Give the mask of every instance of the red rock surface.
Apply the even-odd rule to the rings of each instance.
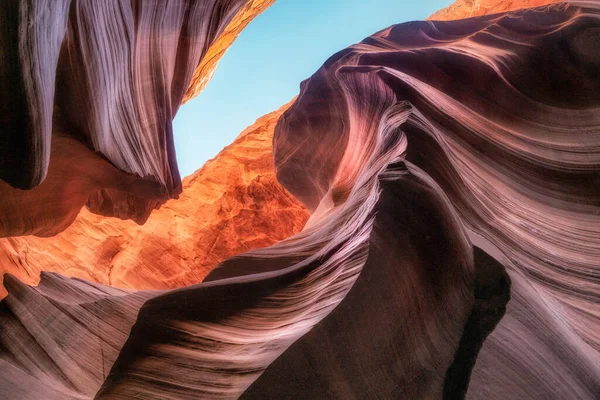
[[[181,192],[182,184],[175,155],[172,121],[181,103],[196,95],[210,79],[219,59],[244,27],[275,0],[145,0],[123,1],[58,0],[49,2],[0,2],[0,44],[4,50],[0,63],[0,181],[0,237],[27,235],[52,236],[67,228],[85,204],[94,213],[144,223],[152,211]]]
[[[307,211],[276,181],[273,167],[272,148],[273,131],[278,118],[290,105],[286,104],[279,109],[260,118],[237,137],[235,141],[183,182],[183,194],[176,200],[171,200],[153,213],[144,225],[138,225],[132,221],[104,217],[90,213],[84,208],[71,226],[57,235],[49,238],[31,236],[0,239],[0,274],[11,273],[27,284],[38,284],[40,271],[54,271],[70,277],[77,277],[103,284],[132,289],[164,289],[181,287],[200,282],[208,272],[223,260],[252,249],[269,246],[300,231],[308,217]]]
[[[40,271],[54,271],[68,276],[84,278],[98,283],[133,289],[161,289],[181,287],[198,282],[221,261],[250,249],[267,246],[299,232],[308,218],[308,212],[276,181],[272,165],[272,150],[271,143],[275,124],[280,116],[290,104],[260,118],[231,144],[199,170],[183,181],[184,190],[179,200],[168,201],[161,209],[155,211],[144,226],[112,218],[108,219],[92,214],[84,208],[69,229],[49,239],[29,236],[0,239],[0,273],[10,272],[27,284],[37,284]],[[272,2],[250,2],[211,48],[205,62],[196,70],[195,83],[190,85],[185,100],[198,93],[204,84],[199,81],[200,71],[209,76],[216,65],[214,54],[221,55],[239,32],[251,18]],[[458,0],[452,5],[433,14],[429,19],[448,20],[499,12],[550,2],[541,0],[501,1],[480,1]],[[4,287],[0,287],[0,298],[5,295]]]
[[[599,3],[586,2],[551,6],[455,21],[417,21],[391,26],[332,56],[301,88],[297,101],[281,116],[274,135],[274,157],[278,180],[313,212],[306,228],[295,237],[223,262],[202,284],[162,294],[144,303],[128,338],[96,398],[130,398],[158,393],[164,398],[282,398],[529,399],[595,399],[600,393],[600,323],[599,319],[600,197],[595,183],[600,181],[600,156]]]
[[[0,397],[23,399],[54,398],[66,399],[329,398],[567,399],[596,399],[600,391],[599,255],[600,229],[599,195],[593,183],[600,182],[598,49],[599,3],[580,3],[452,22],[412,22],[389,27],[331,57],[302,87],[299,97],[280,119],[275,131],[273,151],[278,180],[313,212],[303,231],[270,247],[252,250],[224,261],[199,284],[168,291],[130,291],[44,272],[39,287],[28,287],[9,275],[6,281],[9,294],[0,306]],[[241,214],[240,225],[254,217],[234,210],[253,208],[245,197],[298,210],[298,206],[264,195],[278,189],[257,189],[254,166],[232,182],[242,182],[231,198],[219,187],[215,202],[224,201],[210,212],[220,221]],[[171,241],[192,229],[172,215],[152,227],[158,241]],[[205,171],[209,188],[214,174],[227,181],[232,159],[244,167],[253,163],[229,147],[215,161],[225,159],[224,167]],[[248,131],[238,139],[244,148],[272,153],[259,128]],[[242,232],[251,241],[271,224]],[[147,256],[157,261],[171,248]],[[218,225],[208,237],[229,229]]]
[[[600,344],[598,314],[598,269],[600,230],[598,191],[590,182],[599,182],[600,135],[597,31],[600,24],[600,7],[587,2],[449,22],[410,22],[389,27],[331,57],[312,77],[304,82],[297,100],[281,117],[275,129],[273,152],[278,180],[313,212],[302,232],[266,248],[253,250],[224,261],[199,284],[175,290],[131,292],[45,272],[38,287],[28,287],[9,275],[6,281],[9,292],[0,307],[0,394],[10,398],[119,399],[409,398],[562,400],[598,398],[600,391]]]
[[[453,20],[478,16],[504,12],[523,8],[527,8],[539,6],[557,2],[556,0],[458,0],[449,6],[436,12],[427,19],[432,20]]]

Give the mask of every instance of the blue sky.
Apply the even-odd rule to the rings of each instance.
[[[192,173],[234,140],[240,132],[261,116],[276,109],[293,98],[299,91],[300,82],[309,77],[334,53],[392,24],[414,20],[424,19],[436,11],[450,4],[453,0],[278,0],[272,6],[254,20],[240,35],[221,60],[212,80],[200,95],[181,107],[174,121],[174,132],[178,163],[182,177]]]

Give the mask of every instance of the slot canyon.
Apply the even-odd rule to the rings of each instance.
[[[458,0],[425,20],[391,25],[334,54],[300,85],[298,96],[253,123],[192,175],[181,178],[175,153],[173,121],[181,105],[203,92],[224,54],[251,21],[274,4],[276,0],[8,0],[0,5],[0,274],[0,399],[61,399],[548,399],[600,399],[600,1]]]

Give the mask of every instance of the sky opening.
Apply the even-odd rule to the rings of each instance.
[[[257,118],[278,108],[298,94],[300,81],[308,78],[334,53],[390,25],[408,21],[425,19],[436,11],[449,5],[451,0],[404,1],[400,0],[277,0],[272,6],[250,23],[221,59],[213,78],[201,94],[181,107],[174,121],[174,134],[179,168],[182,177],[191,174],[235,139],[242,130],[253,123]]]

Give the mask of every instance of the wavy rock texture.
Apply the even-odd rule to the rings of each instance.
[[[0,146],[0,209],[3,217],[0,226],[0,237],[30,234],[50,236],[66,229],[85,203],[93,213],[145,222],[151,211],[181,193],[181,182],[176,163],[171,122],[180,104],[197,94],[206,83],[225,49],[254,16],[270,5],[274,0],[133,1],[47,0],[34,2],[4,2],[1,9],[0,40],[6,50],[0,71],[0,120],[3,124]]]
[[[40,271],[52,271],[102,284],[131,289],[172,289],[201,282],[211,269],[226,259],[252,249],[269,246],[300,231],[308,218],[308,212],[276,181],[272,156],[272,141],[275,124],[283,112],[289,107],[290,103],[262,117],[241,133],[235,141],[183,182],[183,194],[176,200],[171,200],[153,213],[144,225],[95,215],[84,209],[70,227],[54,237],[42,238],[31,236],[0,239],[0,272],[11,274],[26,284],[38,284]]]
[[[457,0],[448,7],[438,11],[428,18],[430,20],[453,20],[465,18],[492,14],[510,11],[518,9],[533,7],[556,3],[556,0]]]
[[[279,121],[273,143],[278,180],[312,212],[303,232],[267,248],[254,250],[223,262],[202,284],[167,292],[127,292],[45,273],[38,288],[29,288],[8,275],[9,296],[2,302],[0,395],[16,398],[190,398],[450,398],[595,399],[600,393],[599,281],[600,197],[596,184],[600,181],[600,47],[600,9],[596,3],[577,3],[450,22],[416,22],[392,26],[333,56],[302,88],[298,99]]]

